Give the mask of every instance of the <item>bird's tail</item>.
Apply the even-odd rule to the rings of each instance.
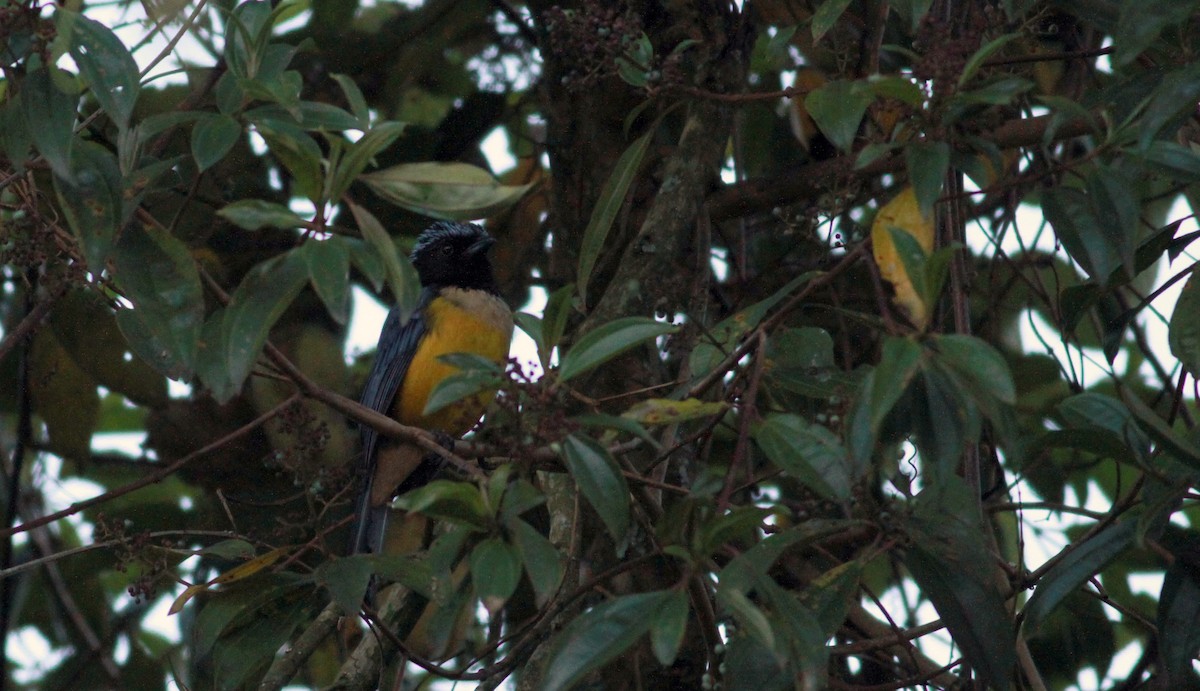
[[[365,481],[366,485],[360,493],[356,510],[356,516],[355,529],[352,537],[351,554],[367,553],[376,554],[381,553],[389,511],[389,507],[387,503],[371,506],[371,489],[372,479],[368,476]]]

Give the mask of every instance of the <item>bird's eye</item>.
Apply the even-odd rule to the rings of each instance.
[[[454,249],[452,245],[446,244],[448,245],[443,245],[440,249],[442,255],[447,256],[452,256]]]

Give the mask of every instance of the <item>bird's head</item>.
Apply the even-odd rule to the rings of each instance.
[[[496,242],[483,228],[475,224],[452,222],[438,222],[423,231],[418,238],[411,255],[411,260],[417,271],[422,286],[451,287],[496,291],[495,281],[487,250]]]

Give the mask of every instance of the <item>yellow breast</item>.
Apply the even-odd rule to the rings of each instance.
[[[502,364],[507,357],[512,333],[511,313],[499,298],[480,291],[462,291],[450,289],[432,301],[425,309],[427,331],[414,356],[393,406],[392,415],[402,423],[433,430],[440,430],[457,437],[468,431],[479,419],[495,392],[489,391],[467,398],[427,416],[423,414],[429,396],[438,383],[459,369],[439,361],[439,356],[455,353],[471,353]]]

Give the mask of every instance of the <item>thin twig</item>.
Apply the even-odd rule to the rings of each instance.
[[[159,482],[169,477],[197,459],[206,455],[253,431],[266,422],[280,414],[284,410],[298,400],[298,395],[293,395],[275,407],[234,431],[201,448],[140,479],[92,498],[73,503],[64,509],[16,526],[0,530],[0,538],[28,531],[54,522]]]

